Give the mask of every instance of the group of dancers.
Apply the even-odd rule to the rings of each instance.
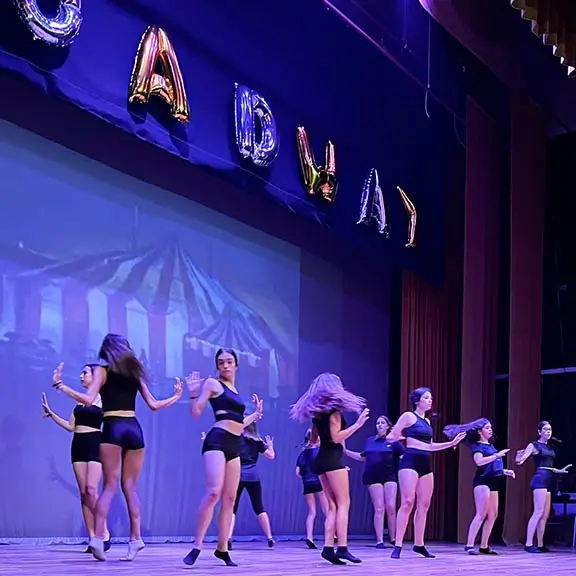
[[[348,467],[344,464],[344,456],[366,463],[362,481],[367,486],[373,505],[377,548],[384,548],[384,517],[386,513],[393,558],[400,558],[406,529],[414,509],[414,551],[426,558],[434,558],[424,544],[426,518],[435,486],[430,453],[456,447],[462,440],[469,446],[477,469],[473,485],[476,514],[470,525],[465,551],[471,554],[496,554],[489,546],[489,537],[498,512],[498,493],[503,477],[514,477],[514,472],[504,467],[503,460],[510,449],[498,450],[492,444],[492,424],[486,419],[444,428],[447,442],[434,443],[431,422],[426,416],[433,404],[431,390],[422,387],[411,392],[412,411],[403,413],[394,426],[385,415],[376,420],[376,435],[368,439],[362,453],[346,449],[346,440],[365,425],[370,415],[364,399],[345,389],[338,375],[324,373],[319,375],[291,408],[291,418],[311,424],[296,467],[309,511],[306,521],[306,545],[314,550],[313,531],[317,499],[324,513],[324,544],[320,556],[334,565],[362,562],[348,550],[348,522],[350,499]],[[145,370],[124,337],[109,333],[102,342],[98,364],[85,365],[81,375],[83,393],[63,384],[61,363],[53,372],[53,386],[78,402],[68,422],[53,412],[44,394],[41,401],[45,415],[73,434],[71,459],[81,496],[82,510],[89,537],[88,553],[103,562],[111,543],[106,518],[120,479],[130,518],[130,537],[124,561],[132,561],[145,546],[140,533],[140,504],[135,487],[142,467],[145,449],[142,430],[134,412],[138,392],[152,411],[177,403],[183,392],[183,382],[177,378],[172,396],[158,401],[149,390]],[[275,455],[272,437],[261,438],[255,425],[263,416],[263,403],[257,395],[252,395],[253,411],[246,416],[246,406],[236,387],[237,355],[232,349],[219,349],[214,358],[219,377],[202,379],[197,371],[186,378],[192,416],[198,419],[209,403],[214,414],[214,426],[203,436],[202,453],[207,487],[197,513],[194,546],[183,560],[186,565],[195,565],[218,502],[218,540],[214,556],[229,566],[237,566],[230,557],[231,537],[241,494],[246,490],[270,548],[275,547],[269,519],[262,502],[262,489],[256,466],[260,454],[272,460]],[[544,544],[544,534],[557,474],[566,473],[570,466],[560,469],[554,468],[555,449],[551,446],[552,428],[547,421],[538,425],[539,438],[517,453],[518,466],[532,457],[537,467],[531,485],[534,496],[534,512],[528,524],[525,551],[539,553],[548,551]],[[343,413],[356,413],[356,422],[347,426]],[[474,548],[477,535],[483,525],[479,549]],[[103,487],[99,496],[96,490],[101,478]],[[401,505],[396,508],[398,491]]]

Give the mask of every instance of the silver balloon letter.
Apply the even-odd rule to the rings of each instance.
[[[54,46],[63,47],[71,44],[78,34],[82,23],[81,0],[60,0],[57,14],[53,17],[49,17],[45,16],[38,6],[37,0],[13,0],[21,18],[31,31],[35,39],[43,41]]]
[[[279,140],[276,123],[270,107],[266,100],[259,94],[244,86],[235,83],[235,120],[236,142],[239,151],[243,157],[249,158],[258,166],[269,166],[277,156],[279,148]],[[257,121],[260,125],[257,131]]]
[[[364,182],[360,206],[360,217],[357,224],[368,224],[373,219],[376,221],[379,233],[384,235],[388,238],[390,233],[385,206],[383,194],[379,182],[378,170],[371,168]]]

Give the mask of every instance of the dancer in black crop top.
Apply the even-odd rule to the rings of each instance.
[[[304,442],[304,448],[297,459],[296,468],[296,475],[301,479],[303,486],[303,492],[308,511],[305,524],[306,530],[306,538],[305,542],[309,549],[317,549],[316,545],[313,540],[313,534],[316,515],[316,498],[325,517],[329,508],[328,501],[322,487],[319,477],[314,471],[314,463],[319,451],[319,438],[313,443],[311,439],[312,430],[311,428],[306,431]]]
[[[510,449],[498,450],[493,444],[494,435],[491,422],[485,418],[481,418],[466,424],[445,426],[444,433],[450,440],[463,431],[466,435],[464,442],[470,449],[476,469],[473,481],[473,488],[476,513],[469,526],[465,551],[469,554],[498,555],[489,546],[489,540],[493,527],[498,515],[499,503],[499,493],[505,477],[515,478],[515,473],[511,470],[505,468],[503,460]],[[475,544],[479,530],[482,528],[480,548],[476,551]]]
[[[348,551],[347,542],[349,506],[350,502],[348,473],[342,462],[343,442],[364,425],[369,416],[369,410],[365,409],[365,400],[351,393],[344,388],[339,377],[333,374],[324,373],[317,376],[308,389],[291,408],[291,417],[302,422],[312,419],[313,423],[311,437],[313,443],[320,439],[320,446],[312,469],[318,476],[328,500],[329,508],[325,521],[325,541],[321,556],[333,564],[344,564],[344,560],[354,563],[362,562]],[[347,428],[342,412],[353,412],[359,414],[358,420]],[[334,537],[336,531],[338,538],[338,549],[334,551]]]
[[[538,425],[537,429],[539,436],[537,441],[529,443],[525,449],[518,452],[516,458],[516,463],[522,466],[532,455],[535,465],[535,471],[531,483],[534,511],[528,523],[525,545],[525,551],[532,553],[540,553],[550,551],[544,544],[544,537],[547,520],[550,514],[552,493],[556,491],[558,475],[568,473],[571,464],[559,469],[554,467],[554,462],[556,455],[556,449],[550,445],[552,440],[552,427],[548,421],[541,421]],[[534,545],[534,533],[537,538],[537,546]]]
[[[214,555],[229,566],[237,566],[232,562],[228,549],[228,541],[233,515],[233,510],[240,479],[240,437],[245,427],[262,418],[262,401],[254,394],[252,398],[255,408],[254,414],[244,417],[245,405],[235,386],[235,377],[238,366],[238,358],[236,352],[230,349],[219,349],[215,356],[215,362],[218,373],[218,379],[208,378],[202,382],[199,373],[195,372],[186,379],[191,402],[191,411],[194,418],[198,419],[209,402],[215,415],[215,423],[204,439],[202,450],[207,486],[207,491],[200,504],[197,519],[194,547],[183,560],[186,565],[194,565],[203,547],[205,534],[211,522],[215,505],[221,499],[221,504],[218,519],[218,544]]]
[[[144,453],[144,444],[142,431],[134,412],[136,394],[140,393],[150,410],[158,410],[173,404],[180,399],[182,392],[182,382],[177,378],[172,397],[158,401],[151,393],[146,383],[147,379],[144,368],[133,352],[125,337],[109,333],[103,340],[99,354],[103,364],[93,369],[93,379],[83,395],[64,385],[62,381],[62,363],[54,372],[53,385],[77,401],[89,406],[93,404],[99,393],[102,399],[103,429],[100,450],[104,473],[103,490],[96,504],[95,513],[95,537],[90,540],[91,551],[97,560],[105,560],[104,547],[104,529],[108,512],[118,484],[118,478],[122,477],[122,486],[130,518],[130,539],[124,560],[132,561],[144,546],[141,536],[140,523],[140,503],[136,493],[136,483],[143,465]]]
[[[71,445],[71,460],[74,473],[79,490],[83,517],[89,539],[94,537],[94,511],[98,495],[98,488],[102,474],[102,467],[100,459],[100,452],[101,430],[103,416],[100,396],[96,397],[94,404],[87,406],[83,404],[77,404],[68,420],[61,417],[51,410],[47,400],[46,394],[42,394],[42,406],[45,416],[67,431],[74,433]],[[86,389],[92,381],[92,372],[97,365],[90,364],[83,367],[80,377],[81,385]],[[104,545],[107,550],[110,546],[110,540],[109,533],[106,527]],[[92,551],[88,547],[86,552]]]
[[[376,420],[376,435],[368,438],[362,452],[355,452],[345,448],[345,455],[366,464],[362,478],[363,485],[367,486],[374,509],[373,522],[377,540],[376,548],[384,549],[384,522],[386,513],[388,522],[388,537],[393,546],[395,542],[396,509],[398,485],[397,480],[398,462],[405,450],[403,445],[399,441],[391,442],[385,439],[391,428],[391,423],[387,416],[383,415]]]
[[[401,502],[397,517],[395,546],[391,558],[400,558],[405,533],[417,493],[416,509],[414,519],[414,551],[429,559],[435,557],[425,548],[424,539],[427,513],[433,493],[434,481],[431,465],[431,452],[443,450],[456,446],[465,437],[465,433],[459,434],[451,442],[439,443],[432,442],[432,427],[425,414],[432,408],[432,397],[430,389],[422,387],[413,391],[409,397],[414,411],[404,412],[388,436],[388,441],[398,441],[402,437],[406,437],[406,450],[399,462],[398,478],[401,495]]]

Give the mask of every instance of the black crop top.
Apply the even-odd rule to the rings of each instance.
[[[337,447],[342,448],[342,444],[337,444],[332,441],[330,430],[330,415],[337,411],[335,410],[329,413],[321,413],[316,415],[313,419],[313,423],[317,430],[320,441],[320,451]],[[345,429],[346,423],[343,415],[341,413],[341,430]]]
[[[432,443],[433,431],[429,422],[414,412],[416,419],[415,423],[404,429],[403,434],[406,438],[412,438],[428,444]]]
[[[102,408],[103,412],[120,411],[135,411],[136,400],[136,396],[141,385],[138,380],[113,371],[107,368],[107,378],[105,383],[100,390],[100,394],[102,401]]]
[[[536,468],[542,468],[540,467],[550,468],[554,468],[554,462],[556,454],[554,449],[548,444],[537,441],[532,443],[535,451],[533,455],[534,461]]]
[[[77,404],[74,410],[74,418],[76,426],[84,426],[99,430],[101,427],[103,419],[103,412],[101,407],[95,405],[85,406],[82,404]]]
[[[244,420],[245,405],[239,394],[233,391],[226,385],[221,382],[223,390],[222,394],[211,398],[209,401],[214,412],[216,422],[227,420],[242,424]]]

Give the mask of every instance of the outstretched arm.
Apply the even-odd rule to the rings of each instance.
[[[173,395],[168,398],[158,401],[150,391],[146,383],[142,380],[140,383],[140,392],[145,402],[150,409],[154,411],[168,407],[175,403],[181,398],[183,385],[181,379],[176,378]]]
[[[364,462],[366,459],[366,457],[362,455],[362,453],[354,451],[349,450],[345,448],[344,452],[346,456],[351,458],[357,461]]]
[[[69,432],[74,432],[75,426],[75,418],[73,412],[68,420],[66,420],[50,410],[50,411],[47,415],[51,420],[64,429]]]
[[[67,395],[79,403],[89,406],[93,405],[97,398],[104,383],[105,385],[107,373],[105,368],[100,366],[94,368],[92,372],[92,380],[85,393],[79,392],[65,385],[62,380],[62,372],[64,364],[60,363],[53,373],[53,386]]]
[[[529,457],[535,453],[535,449],[532,442],[527,445],[525,449],[517,452],[516,457],[516,465],[520,465],[524,464]]]
[[[396,442],[402,439],[404,429],[410,426],[414,423],[416,418],[412,412],[404,412],[400,417],[387,436],[387,440],[394,442]]]
[[[361,428],[365,423],[369,417],[369,410],[365,408],[355,423],[343,430],[341,429],[342,423],[341,414],[338,412],[333,412],[330,416],[329,423],[331,439],[336,444],[340,444]]]
[[[488,456],[484,456],[479,452],[473,453],[473,458],[476,466],[482,466],[491,463],[500,458],[506,455],[509,451],[509,449],[504,449],[495,454]]]

